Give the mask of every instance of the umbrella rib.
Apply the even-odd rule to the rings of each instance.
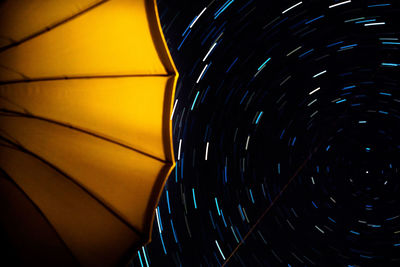
[[[34,115],[26,113],[19,112],[0,108],[0,112],[4,112],[9,114],[10,116],[13,115],[44,121],[75,130],[89,135],[106,141],[134,151],[142,155],[146,156],[163,163],[172,163],[170,162],[162,159],[155,156],[142,151],[114,140],[86,130],[61,122]],[[6,114],[2,113],[4,114],[0,114],[1,115],[5,116]]]
[[[52,30],[57,27],[62,25],[72,20],[85,13],[90,11],[95,8],[111,0],[102,0],[85,9],[80,11],[77,13],[69,17],[41,30],[26,37],[20,40],[8,45],[1,48],[0,49],[0,53],[1,53],[13,47],[17,46],[21,44],[37,37]]]
[[[82,76],[74,76],[52,77],[48,77],[29,79],[29,78],[22,80],[16,80],[0,81],[0,85],[14,84],[19,83],[37,82],[48,81],[68,80],[89,79],[96,79],[117,78],[123,78],[144,77],[172,77],[176,74],[172,73],[167,73],[165,74],[137,74],[115,75],[104,75]]]
[[[68,252],[74,261],[78,263],[78,267],[79,265],[79,261],[73,253],[71,249],[69,247],[64,241],[56,229],[50,221],[45,215],[43,212],[35,203],[26,193],[12,178],[4,169],[0,167],[0,171],[2,172],[5,177],[5,179],[9,180],[26,198],[33,206],[42,217],[48,224],[54,232],[58,239],[65,247]]]
[[[53,169],[59,173],[70,181],[81,189],[96,201],[108,211],[117,218],[126,226],[139,236],[139,238],[143,239],[144,237],[142,233],[118,214],[118,213],[111,208],[109,207],[99,199],[92,193],[77,181],[71,176],[66,173],[50,162],[46,160],[38,155],[22,146],[23,145],[13,143],[13,142],[2,136],[0,136],[0,139],[15,146],[15,150],[16,149],[29,155],[39,160]]]

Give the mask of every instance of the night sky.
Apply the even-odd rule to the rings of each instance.
[[[174,146],[177,166],[168,180],[156,212],[151,243],[142,249],[131,262],[131,266],[222,266],[307,266],[400,266],[400,111],[400,0],[305,0],[301,1],[273,0],[158,0],[158,6],[165,36],[180,74],[173,114]]]

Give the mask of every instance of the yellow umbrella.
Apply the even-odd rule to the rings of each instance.
[[[104,266],[126,263],[135,250],[149,241],[155,209],[165,181],[174,165],[170,118],[175,87],[178,75],[162,34],[155,0],[10,0],[0,2],[0,224],[22,264]]]

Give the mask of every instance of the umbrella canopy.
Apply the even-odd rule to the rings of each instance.
[[[162,34],[155,0],[10,0],[0,2],[0,226],[20,264],[103,266],[125,264],[135,250],[149,241],[155,209],[165,181],[174,165],[170,118],[175,87],[178,75]]]

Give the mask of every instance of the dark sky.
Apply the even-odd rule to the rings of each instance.
[[[350,1],[316,0],[220,0],[214,1],[158,0],[159,10],[165,36],[180,74],[173,117],[174,144],[177,166],[168,181],[160,201],[151,241],[130,264],[134,266],[220,266],[226,262],[226,266],[400,266],[400,196],[399,192],[400,142],[399,114],[400,42],[400,3],[396,0],[354,0]]]

